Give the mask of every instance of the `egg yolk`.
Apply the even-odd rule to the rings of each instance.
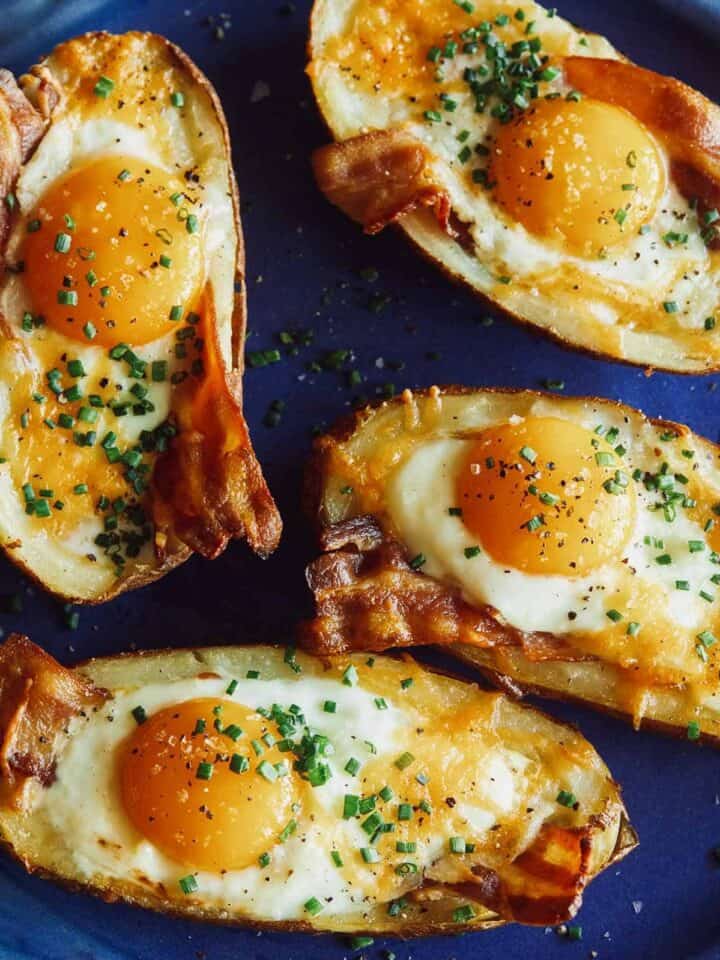
[[[489,428],[477,436],[462,463],[456,481],[456,493],[464,525],[497,563],[530,573],[583,576],[620,555],[634,528],[636,501],[634,485],[617,453],[595,433],[563,419],[549,417],[533,418]]]
[[[139,346],[165,335],[192,308],[203,279],[202,222],[183,195],[181,182],[160,169],[131,158],[108,156],[72,171],[48,189],[28,218],[22,253],[25,266],[24,278],[33,313],[43,316],[48,326],[76,340],[110,346],[122,342]]]
[[[653,215],[665,187],[665,171],[657,145],[647,130],[628,112],[622,108],[584,97],[581,101],[538,100],[516,120],[500,128],[492,151],[489,173],[496,200],[512,218],[534,234],[550,240],[580,256],[596,256],[605,249],[626,243]]]
[[[268,732],[267,721],[250,709],[226,700],[198,699],[163,709],[140,724],[121,747],[120,774],[122,801],[127,815],[138,831],[170,858],[187,866],[214,871],[240,869],[257,864],[258,857],[272,847],[291,818],[297,787],[288,756],[261,739]],[[284,760],[291,772],[271,781],[258,771],[259,764],[272,766]],[[247,758],[248,769],[240,773],[232,768],[245,765],[232,760],[234,755]],[[251,741],[263,752],[258,755]]]

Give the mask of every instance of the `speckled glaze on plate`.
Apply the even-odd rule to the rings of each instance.
[[[713,440],[719,439],[720,407],[715,392],[720,378],[655,375],[571,352],[500,319],[490,327],[477,322],[487,314],[469,294],[451,285],[392,232],[369,239],[316,192],[309,166],[309,151],[326,139],[303,74],[309,0],[213,0],[199,3],[152,0],[11,0],[0,5],[1,64],[21,72],[58,41],[88,29],[149,29],[164,33],[185,48],[215,84],[230,121],[247,244],[250,350],[277,345],[278,332],[297,327],[314,328],[315,340],[296,357],[246,375],[246,410],[257,450],[287,525],[279,553],[264,563],[238,543],[214,564],[194,559],[157,584],[96,609],[82,610],[77,631],[67,630],[59,604],[27,584],[6,561],[0,561],[0,595],[21,594],[24,611],[0,616],[2,630],[23,630],[65,662],[135,647],[288,640],[296,620],[310,609],[302,569],[312,553],[312,540],[299,506],[300,480],[313,426],[332,422],[360,391],[370,397],[390,381],[397,386],[449,383],[538,387],[545,378],[564,379],[568,393],[605,395],[641,408],[649,414],[682,421]],[[577,723],[605,758],[620,783],[642,844],[639,849],[592,884],[581,912],[582,942],[571,942],[548,930],[507,927],[493,932],[404,943],[380,940],[362,953],[369,960],[391,948],[399,960],[554,960],[587,958],[594,950],[600,960],[709,960],[720,957],[720,870],[709,854],[720,841],[720,754],[648,733],[635,734],[620,723],[577,708],[548,704],[551,713]],[[177,921],[63,891],[0,858],[0,960],[339,960],[351,952],[339,938],[259,934]],[[588,29],[601,32],[638,63],[685,79],[716,100],[720,99],[717,53],[720,42],[720,1],[708,0],[556,0],[561,14]],[[355,356],[344,368],[359,370],[365,379],[361,388],[348,389],[346,373],[308,374],[305,364],[334,349],[351,349]],[[279,425],[263,425],[273,400],[286,402]]]

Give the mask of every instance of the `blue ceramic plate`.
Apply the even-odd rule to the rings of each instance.
[[[619,399],[654,415],[684,421],[713,440],[718,437],[717,377],[646,376],[642,371],[577,355],[498,318],[490,327],[478,323],[484,312],[469,294],[452,286],[392,232],[370,240],[325,201],[313,185],[308,160],[311,149],[325,140],[303,73],[309,0],[289,4],[279,0],[122,0],[6,0],[0,7],[0,61],[20,72],[60,40],[87,29],[147,29],[165,33],[189,52],[218,89],[230,123],[247,240],[251,349],[273,346],[279,331],[297,326],[315,329],[315,343],[296,358],[246,375],[246,406],[257,449],[287,524],[282,547],[265,563],[237,544],[215,563],[192,560],[159,583],[98,609],[81,610],[79,629],[67,630],[58,604],[28,584],[5,562],[0,563],[0,592],[24,597],[23,613],[1,616],[4,631],[23,630],[65,662],[135,647],[288,640],[299,617],[310,612],[302,571],[311,551],[311,537],[298,507],[301,473],[314,425],[328,423],[348,409],[352,396],[343,375],[307,375],[305,365],[324,349],[351,348],[365,381],[361,389],[371,398],[388,382],[409,386],[443,383],[537,387],[544,378],[563,378],[568,393],[591,393]],[[709,750],[645,733],[633,734],[625,725],[580,709],[549,705],[553,713],[578,724],[603,755],[621,784],[642,844],[637,851],[592,884],[580,915],[583,942],[570,942],[551,931],[510,927],[494,932],[408,943],[382,942],[364,951],[369,960],[390,946],[400,960],[603,958],[671,960],[720,958],[720,872],[709,853],[720,841],[720,756]],[[67,892],[27,875],[4,858],[0,863],[0,959],[5,960],[201,960],[340,958],[350,952],[338,938],[259,934],[176,921]],[[562,15],[606,36],[637,62],[678,76],[719,100],[720,4],[715,0],[558,0]],[[278,398],[287,404],[279,426],[262,424],[269,404]],[[223,39],[216,39],[213,24],[221,13],[230,14]],[[380,270],[374,283],[360,278],[367,266]],[[252,97],[258,81],[268,85],[266,98]]]

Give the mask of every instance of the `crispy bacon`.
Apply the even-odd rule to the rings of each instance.
[[[14,633],[0,647],[0,804],[18,808],[22,806],[25,786],[31,778],[46,786],[54,782],[55,752],[57,739],[69,719],[84,710],[103,702],[107,695],[61,665],[26,637]]]
[[[0,69],[0,198],[5,199],[13,191],[22,164],[27,160],[42,137],[46,126],[46,121],[26,97],[17,84],[11,72],[5,69]],[[0,206],[0,250],[4,251],[10,230],[12,211],[4,201]]]
[[[570,85],[593,98],[625,108],[661,139],[671,158],[673,179],[686,197],[697,198],[706,210],[720,205],[720,108],[697,91],[682,82],[623,61],[597,58],[569,57],[564,60],[565,76]]]
[[[326,551],[306,569],[307,581],[315,597],[316,617],[300,626],[300,642],[311,652],[322,655],[332,655],[366,649],[374,651],[425,644],[447,645],[464,643],[487,648],[520,646],[529,660],[584,660],[586,656],[572,649],[561,639],[546,633],[526,633],[500,623],[490,607],[474,608],[463,599],[459,590],[444,585],[411,568],[402,544],[385,536],[373,517],[359,517],[328,527],[322,533],[321,544]]]
[[[590,865],[594,833],[603,828],[602,824],[592,822],[578,828],[568,827],[546,822],[530,846],[499,871],[471,861],[463,864],[443,858],[426,872],[423,884],[414,896],[420,899],[432,897],[434,891],[442,890],[445,894],[450,890],[467,900],[479,903],[495,912],[505,920],[532,925],[553,925],[567,920],[574,916],[582,902],[582,893],[591,877]]]
[[[456,236],[450,221],[451,209],[448,194],[433,180],[430,153],[420,141],[400,127],[387,130],[373,131],[336,144],[331,144],[317,150],[313,157],[313,167],[318,186],[331,202],[363,226],[367,233],[374,234],[420,205],[431,207],[442,229],[451,236]]]
[[[245,538],[260,556],[268,556],[277,546],[282,526],[279,514],[268,489],[252,447],[242,410],[241,371],[226,371],[220,352],[210,297],[206,297],[200,330],[204,343],[202,376],[189,378],[177,388],[173,406],[179,430],[167,453],[158,458],[153,475],[152,508],[156,531],[156,550],[161,558],[174,549],[178,541],[208,558],[216,558],[233,538]]]

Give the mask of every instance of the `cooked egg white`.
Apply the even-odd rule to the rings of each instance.
[[[533,714],[532,718],[500,695],[428,673],[417,664],[363,656],[322,661],[276,648],[258,647],[171,653],[93,661],[80,674],[108,691],[108,700],[70,720],[57,753],[52,786],[34,786],[19,824],[2,812],[10,837],[22,825],[24,858],[73,882],[174,909],[227,918],[274,922],[306,922],[325,930],[400,925],[415,909],[402,899],[429,881],[450,882],[476,863],[502,874],[549,827],[582,826],[594,812],[606,811],[607,824],[592,851],[593,870],[605,863],[618,841],[617,810],[609,796],[616,790],[605,768],[582,739]],[[452,924],[494,915],[478,905],[451,918],[463,898],[438,896],[420,912],[446,910],[439,920]]]
[[[40,77],[48,77],[59,98],[38,148],[22,170],[13,191],[13,222],[5,256],[11,266],[0,285],[0,308],[4,324],[0,341],[0,534],[11,555],[53,590],[78,599],[97,599],[121,589],[121,583],[157,576],[154,531],[147,499],[155,461],[177,433],[177,390],[203,378],[206,340],[214,337],[224,364],[231,369],[237,251],[233,187],[221,114],[206,83],[192,64],[181,59],[162,38],[139,34],[91,34],[59,46],[25,87],[31,97]]]
[[[632,360],[674,368],[703,369],[717,365],[720,349],[713,321],[718,309],[718,258],[705,244],[706,222],[675,182],[669,152],[657,136],[626,109],[578,93],[564,77],[563,57],[621,58],[605,38],[585,33],[537,3],[513,4],[488,0],[465,5],[446,0],[425,0],[411,6],[399,0],[316,0],[312,21],[310,73],[318,103],[336,139],[342,141],[375,130],[404,129],[428,147],[432,157],[432,179],[448,195],[462,242],[449,242],[426,209],[402,217],[403,229],[446,268],[518,316],[549,329],[575,344]],[[530,60],[532,80],[509,106],[486,88],[497,78],[496,63],[503,62],[505,83],[510,86]]]

